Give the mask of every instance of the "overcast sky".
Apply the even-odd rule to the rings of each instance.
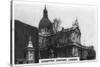
[[[38,27],[40,21],[43,15],[43,11],[45,4],[47,4],[46,5],[48,12],[48,16],[51,22],[53,22],[53,19],[57,18],[61,20],[61,26],[65,27],[63,28],[67,28],[71,27],[73,22],[74,22],[77,16],[79,24],[80,25],[80,29],[82,34],[81,39],[82,44],[85,45],[89,46],[90,45],[97,45],[97,9],[95,7],[91,6],[78,5],[66,4],[67,5],[57,4],[45,3],[29,2],[14,2],[14,19],[16,19],[28,24],[33,26]]]

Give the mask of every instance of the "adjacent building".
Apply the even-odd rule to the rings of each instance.
[[[14,39],[15,37],[14,41],[15,39],[15,44],[14,48],[15,46],[14,52],[15,50],[14,55],[14,56],[15,60],[14,58],[15,62],[14,60],[15,64],[18,64],[29,63],[31,59],[32,61],[32,59],[35,60],[31,62],[37,63],[38,63],[39,58],[38,57],[38,29],[35,27],[24,23],[18,20],[15,20],[14,24],[15,22],[14,26],[15,24],[15,31],[14,29],[15,35]]]

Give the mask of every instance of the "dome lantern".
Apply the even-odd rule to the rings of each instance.
[[[43,17],[48,18],[48,11],[47,13],[46,4],[43,12]]]

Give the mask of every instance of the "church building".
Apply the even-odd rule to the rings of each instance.
[[[44,58],[48,58],[49,56],[49,48],[51,44],[50,41],[51,37],[53,33],[52,26],[52,24],[48,17],[48,12],[46,8],[46,5],[43,11],[43,16],[41,20],[40,19],[39,28],[39,58],[43,59]]]
[[[56,25],[52,25],[55,23],[53,23],[49,20],[48,13],[46,6],[45,7],[43,11],[43,16],[41,20],[40,19],[39,27],[39,31],[38,29],[39,33],[39,59],[58,58],[65,57],[69,58],[67,57],[79,57],[81,59],[87,59],[89,55],[89,52],[87,52],[93,50],[87,47],[88,46],[83,46],[81,43],[81,34],[78,21],[77,17],[75,21],[72,25],[72,27],[65,29],[63,27],[61,31],[59,31],[55,30],[55,32],[53,27]]]

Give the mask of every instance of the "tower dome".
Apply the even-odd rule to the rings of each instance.
[[[41,20],[40,21],[39,26],[39,30],[43,29],[44,28],[48,29],[46,30],[51,30],[52,28],[52,24],[48,17],[48,12],[46,8],[46,5],[43,11],[43,16]]]
[[[33,47],[31,39],[31,35],[29,38],[29,42],[27,47],[29,48],[33,48]]]

